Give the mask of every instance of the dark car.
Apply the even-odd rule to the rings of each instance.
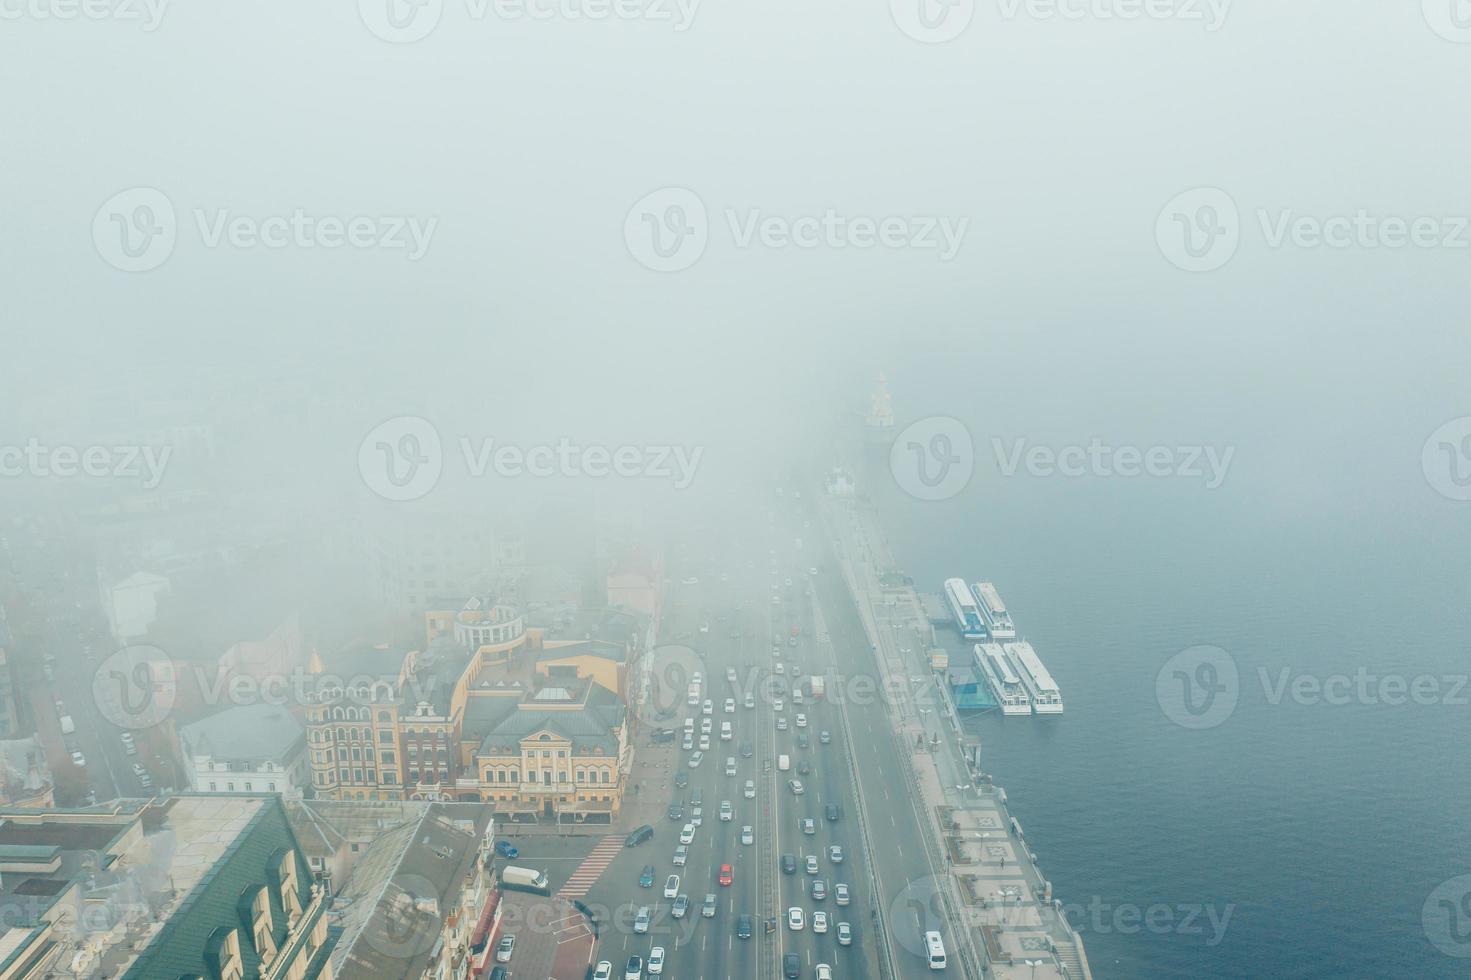
[[[683,789],[688,785],[688,775],[682,770],[675,774],[675,787]]]
[[[495,848],[498,855],[508,859],[514,859],[519,857],[519,850],[508,841],[502,840],[497,842]]]
[[[789,980],[797,980],[801,974],[801,964],[800,957],[794,953],[788,953],[783,958],[783,976]]]
[[[642,825],[630,833],[625,840],[625,847],[635,847],[651,839],[654,835],[654,829],[649,825]]]
[[[750,914],[741,914],[738,918],[736,932],[737,938],[742,939],[750,939],[753,930],[752,917]]]
[[[792,854],[786,853],[782,855],[781,864],[783,873],[790,875],[795,874],[797,866],[796,857]]]
[[[743,758],[750,758],[753,754],[753,749],[752,744],[749,740],[741,742],[740,751]]]
[[[507,980],[508,973],[504,966],[496,966],[491,972],[489,976],[489,980]]]
[[[841,811],[837,804],[830,803],[825,806],[825,817],[828,822],[836,822],[840,819]]]
[[[681,801],[674,801],[669,806],[666,812],[669,820],[674,821],[682,820],[684,816],[683,806]]]
[[[666,743],[674,741],[676,734],[675,730],[670,728],[656,730],[651,737],[651,741],[658,743]]]
[[[640,887],[650,888],[654,885],[655,871],[652,865],[645,865],[641,873],[639,880]]]
[[[808,749],[810,745],[809,739],[807,733],[799,733],[797,740],[798,749]]]

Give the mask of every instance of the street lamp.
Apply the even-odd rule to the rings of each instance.
[[[1024,965],[1027,965],[1030,969],[1030,976],[1029,980],[1034,980],[1035,976],[1035,969],[1044,963],[1040,960],[1024,960]]]

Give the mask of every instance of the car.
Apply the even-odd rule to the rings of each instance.
[[[679,844],[688,845],[692,843],[695,835],[695,825],[692,823],[686,823],[682,828],[679,837]]]
[[[799,796],[804,795],[805,789],[800,780],[792,779],[788,781],[788,788],[794,796]]]
[[[684,867],[687,863],[689,847],[685,845],[679,845],[676,849],[672,861],[673,866],[678,867]]]
[[[704,699],[702,706],[702,715],[707,716],[707,717],[713,715],[713,701],[710,699]]]
[[[822,911],[815,911],[812,916],[812,929],[815,934],[825,934],[828,929],[828,917],[826,912]]]
[[[733,698],[726,698],[724,704],[724,712],[728,714],[733,714],[737,708]]]
[[[721,822],[731,822],[733,819],[733,807],[731,801],[725,799],[721,804],[719,814],[719,818]]]
[[[694,749],[694,737],[693,733],[687,732],[684,736],[681,745],[683,751],[690,751]]]
[[[830,731],[826,730],[821,730],[819,733],[819,743],[825,745],[830,744],[832,739]]]
[[[815,854],[808,854],[805,858],[805,870],[807,874],[814,875],[818,873],[819,869],[818,859]]]
[[[850,902],[850,895],[848,886],[842,882],[834,885],[834,895],[835,901],[838,906],[847,906]]]
[[[703,820],[703,807],[696,806],[691,809],[690,820],[691,824],[696,827],[702,826]]]
[[[737,773],[737,764],[734,757],[726,757],[725,775],[728,777],[734,777]]]
[[[642,870],[639,879],[639,886],[647,888],[654,885],[655,870],[652,864],[646,864]]]
[[[723,722],[721,727],[720,738],[723,741],[729,741],[733,739],[733,730],[730,722]]]
[[[746,709],[755,709],[755,694],[748,692],[745,696],[743,704]]]
[[[699,583],[698,577],[694,576],[688,576],[682,580],[682,583],[686,585],[695,585]]]
[[[672,801],[666,811],[666,816],[671,821],[680,821],[684,819],[684,810],[682,801]]]
[[[692,769],[699,767],[703,761],[704,755],[703,751],[696,751],[691,756],[688,763],[688,767]]]
[[[726,676],[727,682],[733,684],[737,683],[738,679],[736,670],[732,667],[726,669]]]
[[[803,733],[797,735],[797,745],[799,749],[809,749],[810,743],[807,734]]]
[[[807,727],[807,718],[805,713],[798,713],[795,717],[795,721],[798,728],[803,728]]]
[[[841,813],[839,806],[833,802],[825,805],[825,817],[828,822],[836,822],[839,820]]]
[[[625,980],[642,980],[643,972],[643,962],[640,956],[634,954],[629,957],[626,963],[625,972],[624,976]]]
[[[663,894],[665,898],[672,899],[676,898],[679,892],[680,876],[676,874],[670,874],[666,879],[666,883],[664,887]]]
[[[741,844],[748,846],[754,844],[754,836],[753,827],[749,825],[744,825],[741,830]]]
[[[785,702],[783,698],[779,697],[775,697],[773,700],[772,707],[774,712],[782,712],[785,707]]]
[[[792,692],[792,703],[795,705],[802,705],[805,703],[803,693],[801,687],[795,687]]]
[[[592,980],[611,980],[612,968],[611,961],[604,960],[597,963],[593,975]]]
[[[671,914],[673,918],[678,919],[683,918],[688,910],[689,900],[686,895],[680,893],[675,899],[671,909]]]
[[[778,716],[776,722],[776,729],[779,731],[788,731],[788,722],[785,716]]]
[[[802,931],[805,927],[805,914],[802,908],[796,906],[789,908],[787,919],[788,926],[791,931]]]
[[[707,893],[702,904],[702,917],[707,918],[713,918],[716,913],[717,904],[716,895],[713,893]]]
[[[788,646],[791,648],[796,648],[797,644],[797,637],[790,637],[788,640]]]
[[[708,634],[710,630],[709,622],[705,622],[700,625],[699,632],[703,634]]]
[[[686,772],[680,771],[676,773],[674,782],[677,788],[683,788],[687,787],[689,781]]]
[[[700,729],[700,734],[707,736],[713,732],[713,720],[709,718],[705,718],[701,720]]]
[[[703,754],[705,752],[709,751],[711,746],[711,736],[708,734],[702,734],[699,738],[698,747],[698,751]]]
[[[736,936],[740,939],[751,939],[753,922],[750,914],[742,913],[738,918],[736,929]]]
[[[789,875],[794,874],[797,868],[795,855],[788,853],[783,853],[781,860],[782,872]]]
[[[641,906],[637,912],[634,924],[634,932],[637,934],[643,934],[648,932],[650,926],[651,914],[649,906]]]
[[[676,734],[674,729],[664,728],[653,731],[650,737],[652,743],[668,743],[674,741]]]
[[[833,973],[830,965],[825,963],[818,963],[815,968],[815,974],[816,980],[833,980]]]
[[[743,792],[744,797],[748,799],[754,799],[756,796],[756,789],[754,780],[746,780]]]
[[[838,922],[836,928],[837,939],[840,946],[849,946],[852,942],[852,932],[850,924],[846,922]]]
[[[785,665],[779,661],[774,666],[774,673],[778,675],[784,676],[786,672]]]
[[[733,882],[733,866],[727,863],[720,866],[718,881],[721,886],[730,886]]]
[[[801,818],[801,830],[804,835],[815,835],[815,820],[812,818]]]
[[[86,763],[83,753],[79,750],[72,750],[70,754],[70,758],[73,764],[78,767],[85,767]]]
[[[748,740],[743,740],[740,746],[740,752],[742,757],[747,758],[751,758],[753,755],[753,744]]]
[[[843,851],[841,845],[833,844],[828,847],[828,855],[831,862],[835,864],[841,864],[844,859]]]
[[[799,762],[797,769],[800,775],[809,776],[812,772],[810,764],[804,759]],[[804,744],[802,747],[806,747]]]
[[[635,847],[651,839],[654,835],[653,827],[649,825],[642,825],[631,832],[625,839],[625,847]],[[510,854],[509,857],[515,857],[520,853],[513,848],[514,853]]]
[[[509,962],[512,958],[517,937],[513,934],[508,934],[502,938],[497,946],[495,956],[496,961],[502,963]]]
[[[801,960],[797,953],[786,953],[783,958],[783,975],[786,980],[799,980],[801,973]]]
[[[827,895],[827,886],[825,881],[821,879],[814,879],[811,884],[811,898],[816,901],[821,901],[826,899]]]
[[[663,970],[665,957],[665,951],[663,946],[655,946],[651,949],[646,966],[647,972],[651,975],[661,975]]]
[[[135,739],[131,732],[124,732],[120,734],[120,740],[127,755],[135,755],[137,751]]]

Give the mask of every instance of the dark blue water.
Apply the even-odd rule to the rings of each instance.
[[[938,504],[915,501],[880,479],[874,483],[895,553],[923,590],[939,592],[943,577],[991,578],[1064,692],[1066,715],[1059,719],[981,717],[972,724],[983,740],[983,765],[1005,787],[1058,897],[1083,910],[1073,916],[1098,977],[1471,977],[1471,960],[1442,953],[1422,928],[1422,909],[1434,888],[1471,867],[1471,691],[1461,689],[1458,704],[1417,705],[1271,703],[1256,671],[1323,678],[1333,674],[1466,675],[1471,660],[1471,505],[1449,502],[1426,487],[1418,451],[1430,429],[1458,413],[1450,406],[1391,417],[1369,406],[1305,404],[1300,393],[1261,393],[1234,415],[1199,407],[1223,402],[1210,375],[1196,377],[1201,399],[1123,406],[1101,395],[1091,411],[1063,412],[1022,377],[977,386],[967,365],[935,361],[900,369],[893,383],[901,423],[936,412],[964,419],[980,444],[977,474],[964,495]],[[1205,492],[1198,481],[998,476],[987,443],[993,432],[1053,443],[1099,435],[1117,442],[1208,441],[1238,445],[1235,465],[1222,488]],[[1239,702],[1227,721],[1209,730],[1190,731],[1168,720],[1155,697],[1155,677],[1170,656],[1201,643],[1226,649],[1241,670]],[[1151,928],[1113,914],[1160,905]],[[1224,932],[1200,917],[1181,928],[1193,908],[1213,909]],[[1076,376],[1070,404],[1074,410],[1092,393]]]

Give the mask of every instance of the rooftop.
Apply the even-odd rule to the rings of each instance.
[[[264,761],[279,762],[294,754],[305,742],[304,729],[298,720],[282,707],[269,704],[251,704],[231,707],[181,728],[180,737],[187,754],[212,758],[217,761],[259,762]]]

